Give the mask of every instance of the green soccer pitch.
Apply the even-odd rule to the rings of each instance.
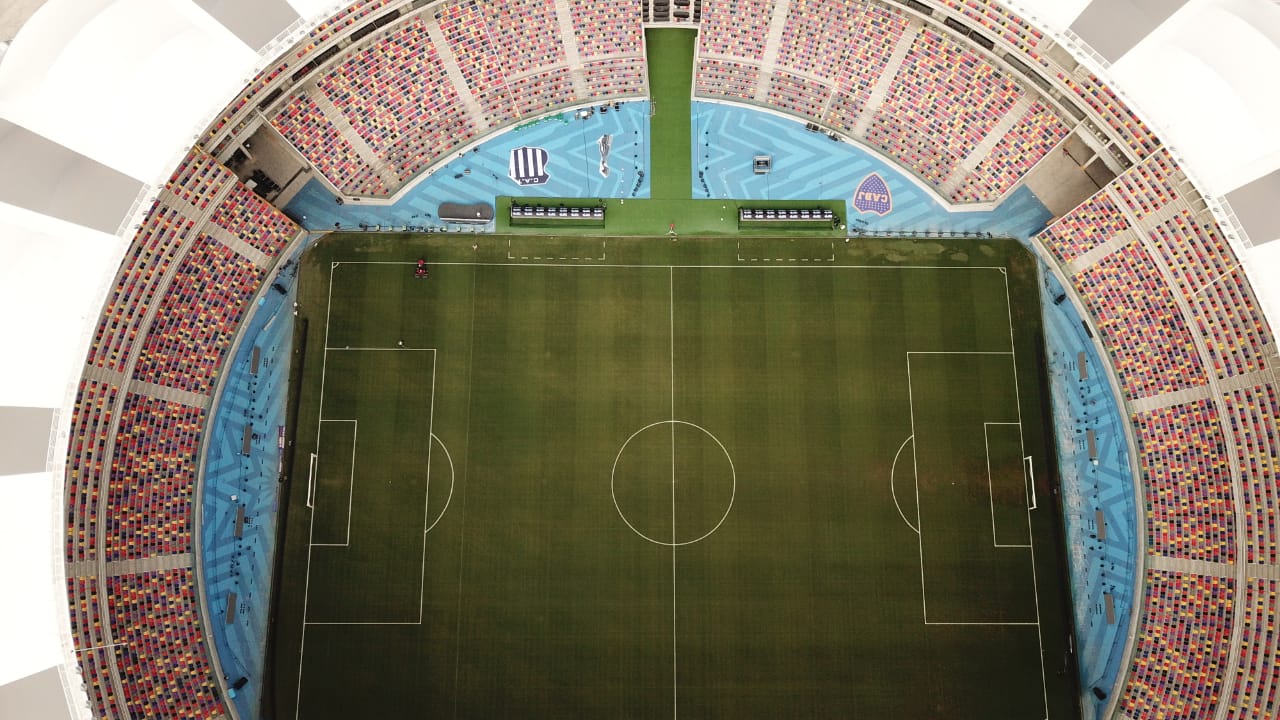
[[[329,235],[303,257],[298,302],[305,340],[272,653],[274,717],[288,719],[413,717],[700,718],[856,717],[1036,720],[1079,717],[1065,656],[1068,613],[1042,367],[1035,262],[1015,241],[724,237],[698,238]],[[429,260],[429,278],[413,277],[418,257]]]

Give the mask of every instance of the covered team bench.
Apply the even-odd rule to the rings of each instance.
[[[449,202],[439,204],[438,215],[441,221],[449,223],[480,224],[487,224],[495,218],[493,207],[486,203],[465,204]]]
[[[605,223],[605,206],[599,205],[580,207],[576,206],[520,203],[513,202],[510,208],[510,218],[513,225],[569,225],[603,227]]]
[[[778,228],[796,228],[829,229],[834,227],[839,220],[831,208],[820,207],[808,208],[755,208],[741,207],[738,212],[739,227]]]

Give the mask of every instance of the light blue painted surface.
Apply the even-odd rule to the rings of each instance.
[[[555,197],[648,197],[648,101],[634,101],[604,113],[598,111],[583,121],[566,112],[561,119],[547,118],[530,127],[505,132],[464,153],[414,187],[403,199],[391,206],[364,205],[352,202],[339,206],[321,181],[311,180],[287,206],[285,212],[306,227],[315,230],[332,230],[336,222],[349,229],[361,225],[445,227],[436,216],[440,202],[493,203],[496,196]],[[521,186],[508,177],[510,150],[524,146],[541,147],[549,153],[547,169],[550,178],[545,185]],[[599,140],[602,135],[611,135],[607,177],[601,174]]]
[[[751,109],[718,103],[694,102],[692,115],[693,149],[693,197],[724,199],[845,199],[850,230],[868,232],[892,230],[958,232],[982,232],[1025,239],[1042,230],[1051,214],[1028,189],[1020,188],[995,210],[980,212],[952,212],[904,177],[895,165],[889,164],[877,155],[852,144],[833,141],[824,134],[805,131],[803,122]],[[854,210],[851,202],[854,189],[873,171],[885,179],[893,197],[893,210],[884,216]],[[772,156],[772,172],[761,175],[753,174],[752,159],[760,154]]]
[[[1045,268],[1042,295],[1046,334],[1046,346],[1054,408],[1074,611],[1084,720],[1100,717],[1106,704],[1092,695],[1093,686],[1109,694],[1118,676],[1132,608],[1136,568],[1136,509],[1133,480],[1123,428],[1126,419],[1117,404],[1093,344],[1085,334],[1078,314],[1069,300],[1055,306],[1054,300],[1064,292],[1054,276]],[[1090,461],[1085,433],[1092,428],[1097,435],[1098,463]],[[1117,623],[1107,625],[1104,594],[1112,594]],[[1085,352],[1089,379],[1079,380],[1078,353]],[[1106,540],[1100,541],[1096,519],[1098,509],[1104,514]]]
[[[203,513],[202,546],[204,565],[204,590],[210,612],[208,620],[228,686],[242,676],[250,681],[232,699],[242,719],[259,718],[275,552],[280,484],[279,471],[282,451],[278,446],[278,436],[285,423],[292,332],[293,275],[287,272],[280,282],[289,289],[287,295],[268,289],[249,321],[239,349],[225,369],[228,374],[212,426],[201,508]],[[242,538],[234,538],[236,507],[244,507],[246,520]],[[254,435],[249,455],[242,455],[243,428],[250,422]],[[262,349],[258,376],[250,374],[253,347]],[[225,622],[231,592],[237,593],[234,623]]]

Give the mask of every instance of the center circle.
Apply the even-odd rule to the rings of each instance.
[[[611,474],[611,491],[615,507],[622,520],[637,535],[654,544],[671,547],[690,545],[705,539],[718,530],[728,516],[736,493],[736,471],[727,449],[711,432],[694,423],[675,419],[655,422],[638,429],[623,443],[615,458]]]

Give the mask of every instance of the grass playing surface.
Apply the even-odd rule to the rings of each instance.
[[[1067,628],[1038,357],[1039,318],[1033,261],[1012,241],[712,239],[358,235],[328,237],[304,257],[298,298],[308,331],[274,648],[275,717],[671,717],[1078,718],[1063,662]],[[430,279],[414,280],[412,262],[420,255],[431,260]]]

